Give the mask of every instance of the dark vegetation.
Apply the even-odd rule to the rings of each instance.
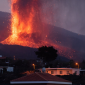
[[[9,57],[7,57],[5,61],[5,62],[4,61],[0,62],[0,66],[3,67],[3,75],[1,72],[0,75],[0,85],[10,85],[9,81],[10,83],[10,79],[11,80],[21,77],[27,75],[27,73],[25,73],[26,71],[30,73],[29,74],[34,72],[34,69],[32,65],[34,63],[36,65],[36,69],[40,68],[41,67],[38,62],[35,61],[37,60],[32,60],[20,59],[16,59],[15,57],[15,61],[13,58]],[[5,66],[9,66],[14,67],[14,72],[7,72],[5,68],[4,67]],[[9,63],[4,63],[6,62],[8,61]]]
[[[74,75],[67,75],[61,76],[57,75],[57,76],[70,81],[72,82],[72,85],[85,85],[85,75],[78,75],[80,76]]]
[[[39,50],[34,53],[38,56],[37,57],[41,59],[43,63],[46,63],[46,65],[49,65],[51,61],[55,60],[57,58],[58,54],[57,55],[57,50],[55,49],[51,46],[52,47],[43,46],[41,47],[40,47],[37,49]]]
[[[0,85],[11,85],[9,84],[10,80],[11,80],[21,77],[27,74],[24,72],[29,71],[31,73],[30,71],[34,71],[34,69],[32,65],[33,64],[35,64],[35,69],[42,68],[42,64],[40,60],[39,59],[37,63],[37,60],[32,60],[20,59],[16,59],[16,57],[14,61],[14,58],[8,57],[7,57],[5,61],[8,61],[10,63],[8,64],[4,63],[4,61],[0,62],[0,66],[3,66],[1,65],[6,66],[13,66],[14,68],[14,72],[9,73],[9,72],[4,71],[4,73],[2,74],[0,74]],[[69,62],[65,62],[61,60],[54,60],[53,62],[49,63],[49,66],[54,68],[59,67],[65,67],[78,68],[75,64],[75,61],[71,60]],[[77,76],[74,74],[75,75],[63,76],[58,76],[68,80],[73,82],[73,85],[79,85],[80,84],[85,85],[85,80],[84,82],[85,76],[85,75],[81,75]],[[79,64],[81,69],[85,69],[85,62],[83,59],[82,63]],[[35,71],[37,71],[36,69]],[[2,63],[4,64],[1,64]]]

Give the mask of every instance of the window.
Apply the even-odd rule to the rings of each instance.
[[[60,71],[60,74],[62,74],[62,71]]]
[[[52,72],[51,70],[51,74],[54,74],[53,70]]]
[[[67,74],[69,74],[69,71],[67,71]]]

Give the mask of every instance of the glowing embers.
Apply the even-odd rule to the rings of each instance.
[[[11,45],[16,44],[26,46],[30,45],[31,48],[32,46],[32,42],[34,44],[32,37],[31,37],[34,31],[33,30],[33,26],[32,28],[33,24],[33,19],[35,15],[33,14],[35,14],[34,11],[34,7],[32,6],[31,8],[27,8],[29,7],[27,4],[24,10],[21,10],[20,8],[19,1],[21,0],[12,0],[11,5],[11,9],[12,13],[10,14],[12,14],[11,23],[11,31],[12,31],[10,36],[6,39],[3,41],[1,42],[4,44],[13,44]]]
[[[45,45],[48,46],[52,46],[56,48],[58,50],[59,54],[64,55],[65,53],[65,56],[68,55],[68,57],[70,53],[71,55],[73,51],[68,51],[70,52],[66,53],[67,52],[69,48],[66,48],[53,43],[53,41],[51,40],[49,40],[49,38],[48,34],[49,30],[46,31],[46,28],[44,31],[42,25],[40,18],[40,13],[39,6],[41,5],[37,5],[40,3],[37,3],[41,0],[12,0],[11,5],[11,16],[12,14],[11,21],[11,34],[8,38],[1,42],[2,44],[15,45],[19,45],[26,46],[34,48],[37,48]]]
[[[24,0],[26,1],[20,0],[11,0],[11,16],[12,14],[11,21],[11,34],[8,38],[1,42],[4,44],[14,45],[18,45],[27,46],[34,48],[47,44],[45,42],[47,41],[43,41],[42,37],[41,33],[42,35],[42,30],[40,29],[42,29],[39,13],[40,15],[39,6],[39,0]]]

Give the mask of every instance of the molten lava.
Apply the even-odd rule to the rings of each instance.
[[[36,44],[36,38],[37,40],[40,36],[39,33],[40,35],[40,31],[36,28],[40,27],[35,25],[35,24],[38,24],[35,22],[39,22],[38,18],[39,12],[38,0],[24,0],[26,1],[24,6],[23,0],[12,0],[11,3],[11,9],[12,13],[10,14],[12,14],[11,25],[11,32],[12,30],[11,35],[5,40],[1,42],[4,44],[19,45],[33,47],[38,47],[40,46]],[[34,24],[35,26],[34,28]],[[36,19],[37,18],[37,21]]]
[[[66,52],[67,54],[67,58],[69,55],[70,54],[72,55],[69,56],[73,57],[72,54],[74,51],[74,50],[68,52],[70,52],[70,53],[67,53],[67,51],[68,49],[70,50],[70,48],[63,47],[53,43],[52,41],[48,39],[49,30],[47,33],[46,30],[46,28],[44,32],[43,33],[43,26],[42,22],[40,18],[40,12],[41,14],[40,7],[40,0],[11,0],[11,34],[8,38],[1,42],[2,44],[15,45],[19,45],[26,46],[34,48],[37,48],[44,45],[50,46],[54,46],[57,50],[58,49],[59,54],[64,55],[66,56]],[[45,35],[44,33],[45,31],[46,33]]]

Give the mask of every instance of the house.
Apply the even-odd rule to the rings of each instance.
[[[56,76],[51,75],[47,73],[43,73],[37,72],[35,73],[33,73],[20,78],[12,80],[10,82],[11,85],[72,85],[72,82],[69,81]]]
[[[14,67],[4,66],[0,66],[0,73],[4,74],[2,73],[6,72],[14,72]]]
[[[52,75],[65,75],[74,74],[79,75],[80,73],[80,69],[74,68],[44,68],[46,69],[45,72],[46,73],[48,73]],[[41,71],[42,73],[42,69],[38,69]]]
[[[7,67],[7,72],[14,72],[14,67]]]

